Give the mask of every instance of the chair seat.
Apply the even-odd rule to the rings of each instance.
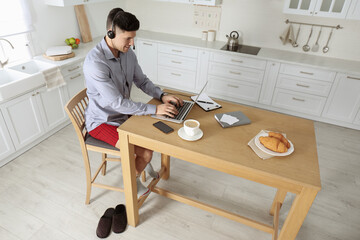
[[[85,144],[94,146],[108,149],[113,150],[119,151],[119,149],[103,141],[97,139],[93,137],[89,134],[87,133],[85,137]]]

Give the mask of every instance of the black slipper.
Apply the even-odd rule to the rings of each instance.
[[[114,214],[115,210],[114,208],[108,208],[104,213],[102,217],[100,218],[97,229],[96,228],[96,233],[99,238],[105,238],[109,236],[111,228],[112,222],[112,218]]]
[[[127,224],[127,220],[126,209],[124,205],[122,204],[120,204],[116,206],[115,211],[113,215],[112,227],[112,231],[115,233],[121,233],[125,231]]]

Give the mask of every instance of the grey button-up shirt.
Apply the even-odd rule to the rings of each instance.
[[[142,115],[155,114],[156,110],[156,106],[139,102],[134,102],[129,99],[131,88],[133,83],[145,93],[155,98],[159,99],[162,93],[161,89],[153,84],[143,73],[138,63],[136,56],[130,48],[127,53],[120,52],[119,58],[115,58],[111,51],[106,43],[105,38],[100,42],[87,54],[83,68],[87,89],[87,93],[89,100],[88,106],[85,112],[85,121],[87,131],[91,131],[101,124],[106,123],[111,125],[118,126],[128,119],[128,115]]]

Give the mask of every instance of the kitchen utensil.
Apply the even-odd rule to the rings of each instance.
[[[298,38],[301,28],[301,24],[300,24],[296,35],[296,39],[295,40],[292,44],[293,47],[298,47],[298,43],[297,42]]]
[[[312,25],[311,29],[307,42],[303,47],[303,49],[306,53],[307,52],[310,50],[310,46],[308,44],[310,39],[312,35],[313,30],[313,26]]]
[[[314,52],[317,52],[319,50],[319,46],[318,42],[322,32],[322,26],[319,31],[318,36],[316,42],[313,46],[311,50]]]
[[[323,48],[323,53],[327,53],[329,50],[329,46],[328,45],[331,38],[333,31],[333,27],[331,31],[332,32],[330,32],[328,40],[326,44]]]
[[[225,36],[228,38],[228,43],[227,43],[229,51],[230,50],[236,50],[238,47],[238,43],[239,33],[236,31],[232,31],[230,34],[230,36],[228,35]]]
[[[75,53],[73,52],[69,54],[58,55],[54,56],[48,56],[45,54],[43,54],[43,58],[44,57],[51,60],[56,61],[60,61],[70,58],[75,57]]]

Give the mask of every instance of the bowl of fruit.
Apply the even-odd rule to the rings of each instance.
[[[80,43],[80,39],[72,37],[71,38],[67,38],[65,41],[66,44],[72,47],[72,49],[74,49],[78,48],[78,47]]]

